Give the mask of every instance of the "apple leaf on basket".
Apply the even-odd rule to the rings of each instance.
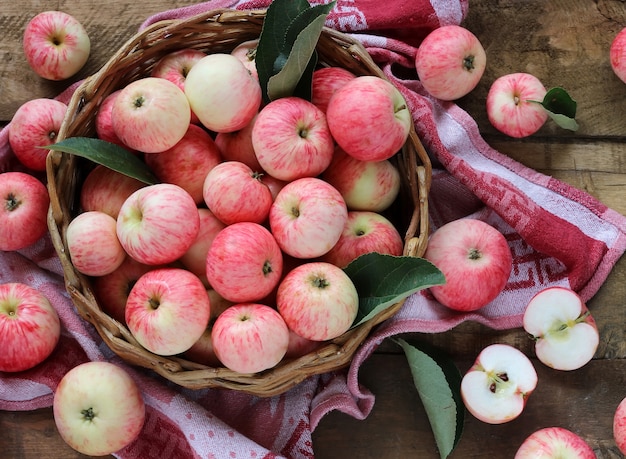
[[[265,103],[282,97],[295,96],[310,100],[312,75],[317,62],[317,53],[315,49],[327,15],[333,7],[335,2],[311,7],[307,0],[274,0],[267,10],[256,53],[255,61]]]
[[[132,153],[120,146],[110,142],[95,138],[81,137],[71,137],[58,142],[41,148],[63,152],[84,158],[136,179],[149,185],[157,183],[158,179],[153,174],[145,163]]]
[[[409,343],[401,338],[392,340],[402,347],[410,367],[414,383],[429,420],[441,458],[446,458],[454,450],[462,434],[465,410],[460,391],[462,376],[457,367],[447,355],[440,350],[422,343],[416,344]]]
[[[416,292],[435,285],[443,284],[445,280],[442,272],[430,262],[422,258],[406,256],[399,256],[385,255],[373,252],[358,257],[343,269],[353,282],[359,295],[359,310],[352,327],[357,326],[369,320],[380,312]]]

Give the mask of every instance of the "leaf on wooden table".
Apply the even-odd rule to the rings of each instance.
[[[578,130],[579,126],[575,119],[577,107],[577,103],[571,97],[563,88],[557,87],[549,90],[541,103],[542,105],[554,122],[562,128],[574,131]]]
[[[393,340],[402,347],[408,362],[416,388],[428,417],[439,452],[442,459],[448,457],[457,445],[462,433],[465,414],[465,408],[460,393],[460,388],[462,376],[453,361],[440,350],[422,343],[413,344],[401,339]]]

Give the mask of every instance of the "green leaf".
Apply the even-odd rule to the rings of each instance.
[[[385,255],[373,252],[360,256],[343,269],[353,282],[359,294],[359,310],[353,325],[355,327],[368,320],[382,311],[420,290],[436,285],[441,285],[446,281],[442,272],[430,262],[422,258],[405,256],[397,256]]]
[[[549,90],[541,103],[546,110],[549,116],[561,127],[569,130],[576,131],[579,127],[575,119],[577,107],[577,103],[571,97],[563,88],[557,87]]]
[[[54,144],[42,147],[49,150],[59,151],[85,158],[93,162],[104,166],[138,180],[149,185],[158,183],[158,179],[153,174],[145,163],[135,155],[120,146],[97,138],[79,137],[70,137]]]
[[[402,339],[394,339],[395,342],[401,346],[407,358],[416,388],[428,417],[439,452],[442,459],[446,458],[453,451],[461,437],[465,414],[465,410],[460,393],[460,388],[462,376],[455,364],[448,356],[436,348],[423,344],[413,345]]]

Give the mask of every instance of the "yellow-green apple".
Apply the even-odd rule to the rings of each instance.
[[[616,409],[614,414],[613,425],[613,434],[615,442],[622,454],[626,454],[626,396],[618,405]]]
[[[41,77],[50,80],[63,80],[73,76],[84,66],[89,57],[91,48],[89,36],[80,22],[73,16],[61,11],[45,11],[36,15],[27,23],[23,37],[23,48],[27,61],[32,69]]]
[[[47,221],[47,216],[49,204],[49,196],[46,186],[38,179],[32,175],[23,172],[9,171],[0,174],[0,219],[2,223],[0,227],[0,251],[12,251],[22,249],[31,245],[45,235],[48,230]]]
[[[341,236],[332,249],[320,259],[344,268],[353,260],[364,254],[374,252],[396,256],[401,256],[405,247],[401,236],[392,222],[379,213],[367,211],[349,211],[347,221]]]
[[[262,168],[257,159],[252,142],[252,129],[257,116],[255,116],[246,126],[239,130],[230,132],[218,132],[215,137],[215,142],[224,161],[238,161],[247,165],[255,171],[260,172]]]
[[[458,99],[468,94],[476,87],[484,72],[486,65],[486,53],[478,38],[466,28],[458,25],[446,25],[435,29],[426,36],[419,46],[415,58],[415,65],[418,77],[425,90],[433,96],[442,100],[450,101]]]
[[[209,322],[211,305],[207,291],[199,278],[188,270],[179,268],[156,268],[145,273],[136,281],[128,296],[125,312],[125,320],[131,333],[144,348],[158,355],[175,355],[186,351],[201,337]]]
[[[147,265],[141,263],[128,256],[117,269],[106,275],[94,277],[92,280],[93,291],[99,305],[104,312],[121,323],[125,325],[125,308],[129,293],[136,282],[143,274],[155,268],[155,266]]]
[[[381,212],[389,208],[395,200],[399,193],[401,183],[399,171],[389,160],[375,161],[365,161],[359,160],[345,153],[341,148],[337,146],[331,163],[321,176],[323,180],[327,181],[341,193],[349,210],[355,210]]]
[[[243,128],[251,121],[258,111],[261,104],[262,96],[261,88],[258,79],[254,77],[237,57],[227,53],[217,53],[208,55],[197,62],[190,70],[187,76],[184,90],[192,110],[198,117],[201,123],[208,129],[215,132],[226,132],[235,131]]]
[[[117,224],[116,219],[103,212],[97,211],[87,211],[80,214],[69,222],[66,233],[67,248],[73,265],[77,271],[90,276],[102,276],[110,273],[119,267],[126,257],[126,252],[118,240],[116,228]]]
[[[626,83],[626,27],[623,27],[613,39],[610,46],[609,55],[611,66],[616,76],[622,81]]]
[[[535,341],[535,352],[538,359],[547,366],[559,370],[575,370],[587,364],[593,357],[599,344],[599,333],[594,319],[578,294],[569,288],[561,287],[549,287],[535,294],[526,307],[523,317],[523,328]]]
[[[546,89],[539,79],[533,75],[526,73],[514,73],[501,76],[494,81],[489,90],[486,101],[486,108],[489,121],[499,131],[511,137],[518,138],[528,137],[536,132],[544,125],[548,118],[548,113],[541,104],[546,94]]]
[[[262,174],[253,170],[245,164],[237,161],[226,161],[219,164],[209,171],[205,178],[203,185],[203,198],[207,206],[219,220],[228,225],[242,221],[261,223],[267,219],[272,202],[272,196],[270,190],[262,181]]]
[[[81,210],[86,211],[101,211],[117,219],[118,214],[121,207],[124,202],[132,193],[145,186],[143,182],[102,165],[98,165],[90,171],[86,177],[80,190],[80,198]]]
[[[356,77],[338,89],[329,102],[326,113],[329,128],[336,142],[347,154],[364,161],[379,161],[388,159],[400,150],[407,140],[412,122],[412,116],[404,98],[397,88],[388,81],[376,76],[365,75]]]
[[[211,315],[209,320],[209,324],[199,339],[183,354],[185,358],[195,362],[213,367],[217,367],[222,365],[215,353],[212,342],[212,332],[213,326],[219,315],[226,309],[234,304],[220,296],[215,290],[209,288],[208,293],[210,299],[211,309]]]
[[[121,89],[120,93],[115,99],[111,114],[114,131],[117,136],[128,148],[145,153],[158,153],[169,149],[182,139],[186,132],[190,123],[191,111],[185,94],[177,85],[163,78],[147,77],[129,83]]]
[[[596,459],[597,457],[590,445],[581,437],[575,433],[565,428],[555,426],[542,428],[534,432],[526,438],[520,446],[513,459],[531,459],[552,458],[575,459]]]
[[[287,350],[289,339],[289,331],[284,320],[276,310],[269,306],[257,303],[234,304],[220,314],[213,325],[212,334],[212,342],[216,356],[223,365],[231,370],[239,373],[248,374],[256,373],[276,366],[283,358]]]
[[[306,177],[290,182],[279,191],[270,209],[269,222],[272,233],[282,250],[290,256],[298,258],[313,258],[321,256],[328,252],[338,242],[347,221],[347,209],[344,199],[336,189],[326,182],[318,178]]]
[[[248,70],[252,76],[258,79],[258,72],[256,66],[256,52],[259,40],[260,39],[251,39],[243,42],[237,45],[230,53],[241,60],[244,65]]]
[[[134,380],[125,369],[105,361],[92,361],[77,365],[64,375],[56,388],[53,401],[53,412],[55,424],[61,437],[70,447],[83,454],[90,456],[103,456],[113,454],[134,442],[142,430],[145,420],[145,405],[141,391]]]
[[[166,264],[178,259],[191,247],[197,236],[199,229],[199,218],[198,209],[192,197],[183,189],[177,185],[165,183],[160,183],[141,188],[130,195],[123,204],[118,215],[116,228],[118,237],[123,248],[130,256],[142,263],[152,265]]]
[[[334,93],[346,83],[356,77],[356,75],[343,67],[330,66],[332,67],[323,67],[314,71],[312,77],[311,98],[311,102],[325,113],[329,102]]]
[[[26,370],[34,367],[48,358],[56,347],[60,337],[61,328],[58,314],[45,295],[38,290],[23,283],[10,282],[0,284],[0,349],[0,372],[17,372]]]
[[[335,338],[346,332],[355,320],[358,311],[359,301],[357,290],[349,276],[340,267],[324,262],[308,262],[300,265],[289,272],[279,284],[276,301],[276,307],[290,329],[297,334],[307,339],[317,341],[323,341]]]
[[[209,248],[206,259],[206,274],[209,285],[221,296],[227,300],[235,303],[256,302],[270,294],[281,279],[283,267],[283,258],[279,246],[270,231],[259,224],[251,222],[239,222],[227,226],[215,236]]]
[[[194,241],[187,251],[181,256],[179,260],[185,268],[198,276],[208,287],[208,281],[206,278],[206,259],[208,251],[215,237],[226,225],[215,216],[209,209],[203,208],[198,208],[200,223],[198,234]]]
[[[258,114],[252,129],[252,144],[259,163],[265,172],[281,180],[290,181],[300,178],[317,176],[326,169],[332,160],[334,149],[334,142],[323,112],[309,101],[293,96],[280,98],[272,101],[263,107]]]
[[[203,203],[203,186],[205,178],[209,171],[223,160],[212,137],[202,128],[191,123],[183,138],[172,147],[164,152],[144,155],[144,161],[160,181],[175,184],[186,190],[198,205]]]
[[[477,357],[474,364],[464,375],[461,382],[461,395],[465,406],[472,415],[481,421],[491,424],[501,424],[517,418],[522,412],[530,395],[536,387],[538,379],[534,366],[528,357],[515,347],[505,344],[493,344],[484,348]]]
[[[176,84],[180,89],[184,91],[185,81],[190,69],[201,59],[208,54],[200,50],[191,48],[184,48],[169,53],[162,57],[155,65],[151,71],[150,76],[164,78]],[[197,124],[200,122],[197,116],[192,110],[190,121],[193,124]]]
[[[512,269],[512,254],[504,235],[488,223],[475,219],[465,218],[452,221],[440,227],[431,235],[424,257],[440,269],[446,278],[445,284],[429,288],[431,293],[443,305],[458,311],[473,311],[483,307],[495,299],[505,287]]]
[[[8,129],[9,143],[17,159],[25,166],[35,171],[45,171],[48,150],[39,147],[55,144],[58,133],[67,110],[67,105],[55,99],[41,98],[36,98],[23,103],[14,114]]]

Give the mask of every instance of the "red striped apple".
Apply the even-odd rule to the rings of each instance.
[[[145,186],[143,182],[102,165],[97,165],[94,169],[89,172],[80,189],[80,198],[81,210],[86,211],[101,211],[117,219],[118,214],[121,207],[124,202],[132,193]]]
[[[218,132],[215,137],[215,142],[224,161],[238,161],[247,165],[253,170],[257,172],[261,172],[262,168],[257,159],[252,142],[252,131],[256,116],[246,126],[239,130],[231,132]]]
[[[536,431],[526,438],[516,453],[514,459],[560,458],[577,459],[596,459],[597,457],[590,445],[581,437],[570,430],[560,427],[546,427]]]
[[[253,77],[258,79],[258,72],[256,66],[256,50],[258,45],[259,39],[251,39],[243,42],[237,45],[231,52],[231,54],[241,60],[244,65],[248,70]]]
[[[611,66],[615,74],[621,81],[626,83],[626,27],[623,27],[612,40],[609,52]]]
[[[619,404],[616,409],[614,414],[613,427],[613,435],[616,443],[621,453],[626,455],[626,396]]]
[[[330,66],[332,67],[323,67],[314,71],[312,76],[311,101],[316,106],[325,113],[330,100],[337,90],[343,86],[349,81],[357,76],[343,67]]]

